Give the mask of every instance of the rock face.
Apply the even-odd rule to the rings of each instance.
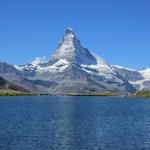
[[[138,71],[141,75],[142,75],[143,79],[135,81],[136,82],[132,82],[132,83],[137,89],[138,90],[145,90],[150,91],[150,68],[148,68]]]
[[[103,92],[116,92],[123,93],[130,92],[135,90],[133,86],[122,76],[116,71],[114,70],[112,66],[106,63],[105,60],[94,54],[87,49],[82,46],[80,41],[76,35],[71,28],[68,28],[65,33],[65,34],[56,51],[50,60],[46,62],[36,61],[36,63],[30,63],[26,65],[17,66],[17,65],[14,66],[19,73],[21,73],[22,77],[29,81],[34,85],[39,93],[59,94],[72,93],[80,93]]]
[[[133,85],[136,89],[136,90],[141,91],[141,90],[148,91],[150,90],[150,70],[149,68],[138,71],[139,70],[134,70],[127,68],[126,68],[119,66],[112,66],[114,70],[115,71],[119,73],[122,77],[127,79],[129,83]]]
[[[113,65],[112,67],[114,71],[118,72],[121,76],[129,81],[133,81],[134,82],[135,81],[144,79],[144,78],[141,73],[136,70],[131,69],[122,67],[120,66]]]

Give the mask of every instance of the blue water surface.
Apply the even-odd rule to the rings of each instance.
[[[0,97],[0,150],[150,150],[150,99],[134,98],[108,97],[62,97],[40,96],[36,96],[34,97]]]

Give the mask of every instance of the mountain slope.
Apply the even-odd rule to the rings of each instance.
[[[1,77],[0,78],[0,90],[11,90],[23,92],[29,92],[27,89],[23,88],[12,83],[8,81]]]
[[[147,89],[149,92],[150,88],[150,70],[149,68],[141,70],[140,71],[127,68],[119,66],[114,65],[112,66],[115,71],[119,73],[122,77],[127,79],[136,89],[137,90],[139,91],[144,90],[146,91]]]
[[[119,66],[115,65],[112,65],[113,70],[119,73],[122,77],[127,79],[129,81],[133,81],[134,82],[135,81],[144,79],[144,78],[141,73],[136,70],[131,69]]]

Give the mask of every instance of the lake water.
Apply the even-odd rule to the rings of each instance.
[[[44,96],[40,97],[0,97],[0,150],[150,150],[150,99],[131,98],[107,97],[55,97]]]

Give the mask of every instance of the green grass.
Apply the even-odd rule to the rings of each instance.
[[[106,92],[108,93],[71,93],[65,94],[68,96],[122,96],[120,94],[116,93]]]
[[[33,95],[33,94],[25,92],[23,92],[12,90],[0,90],[0,96],[22,96]]]
[[[136,93],[135,96],[141,97],[150,98],[150,91],[140,91]]]
[[[125,95],[111,92],[107,92],[105,93],[106,92],[100,93],[102,92],[98,93],[71,93],[63,94],[61,95],[68,96],[126,96],[141,97],[150,98],[150,91],[139,91],[139,92],[132,94],[134,93],[130,94],[132,93]],[[23,92],[12,90],[0,90],[0,96],[31,96],[40,95],[40,94],[37,94],[27,92]],[[46,95],[47,94],[42,94],[41,93],[41,97],[42,95]],[[49,95],[48,93],[47,96],[48,95]]]

